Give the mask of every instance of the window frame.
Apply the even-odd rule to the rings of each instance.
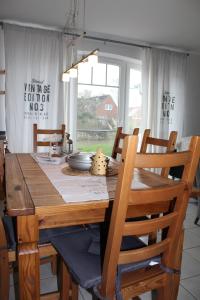
[[[124,131],[127,131],[128,127],[128,122],[127,124],[128,119],[129,101],[129,91],[130,73],[130,69],[133,68],[142,70],[142,62],[137,59],[126,58],[122,59],[115,58],[108,56],[104,55],[99,55],[98,60],[99,58],[99,63],[103,63],[113,65],[119,66],[119,86],[105,85],[100,85],[94,84],[94,86],[98,86],[103,87],[105,86],[113,88],[118,88],[118,109],[117,126],[120,126],[124,128]],[[91,77],[91,84],[79,83],[78,78],[73,82],[76,83],[76,87],[73,88],[73,98],[76,98],[73,105],[74,107],[73,112],[70,116],[70,123],[73,122],[70,127],[74,129],[72,135],[74,142],[74,147],[76,150],[76,145],[77,123],[77,110],[78,88],[79,84],[82,85],[92,85],[92,75]],[[79,55],[83,55],[86,53],[80,50],[78,53]],[[107,82],[107,67],[106,69],[106,84]]]

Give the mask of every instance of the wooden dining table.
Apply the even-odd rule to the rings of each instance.
[[[19,270],[19,294],[20,300],[59,299],[58,292],[56,298],[48,298],[48,296],[40,296],[40,275],[39,252],[38,242],[40,229],[60,227],[71,225],[83,224],[101,222],[105,220],[107,213],[111,209],[117,180],[117,176],[111,176],[106,178],[106,182],[108,194],[108,198],[106,199],[78,201],[74,202],[74,196],[72,195],[65,200],[63,198],[41,167],[31,154],[13,154],[7,153],[5,159],[6,193],[6,213],[16,219],[17,245],[17,258]],[[154,173],[141,169],[134,170],[134,189],[141,189],[145,188],[149,189],[152,187],[173,184],[172,180],[164,178]],[[137,210],[129,208],[128,216],[135,217],[139,216]],[[79,189],[79,182],[73,179],[74,189]],[[88,184],[92,182],[88,176]],[[91,188],[95,191],[95,185]],[[84,198],[84,193],[81,194],[82,198]]]

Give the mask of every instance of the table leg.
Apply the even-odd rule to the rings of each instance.
[[[17,225],[18,247],[18,254],[19,280],[19,292],[20,300],[40,300],[40,275],[39,270],[40,262],[39,258],[38,241],[39,237],[38,222],[37,216],[33,215],[27,216],[21,216],[17,217]]]

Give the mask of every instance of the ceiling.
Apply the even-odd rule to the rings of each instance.
[[[130,41],[140,41],[150,44],[183,49],[187,51],[196,52],[200,53],[200,0],[86,0],[85,11],[85,18],[83,18],[83,6],[84,0],[74,0],[79,2],[79,15],[76,26],[85,29],[87,33],[103,36],[108,36],[114,39],[120,39]],[[69,16],[72,0],[0,0],[0,20],[7,20],[38,24],[63,29]]]

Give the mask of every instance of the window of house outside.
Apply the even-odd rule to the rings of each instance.
[[[132,129],[139,123],[140,116],[141,116],[139,108],[141,104],[141,99],[139,99],[139,92],[141,96],[141,73],[134,73],[138,68],[124,62],[108,58],[104,58],[96,65],[92,67],[86,63],[82,65],[78,72],[78,86],[77,109],[76,140],[77,150],[91,152],[95,151],[100,147],[106,155],[111,155],[112,149],[117,127],[122,126],[131,132],[131,127],[134,126]]]
[[[103,109],[108,110],[112,110],[113,109],[113,105],[111,104],[105,104],[105,108]]]

